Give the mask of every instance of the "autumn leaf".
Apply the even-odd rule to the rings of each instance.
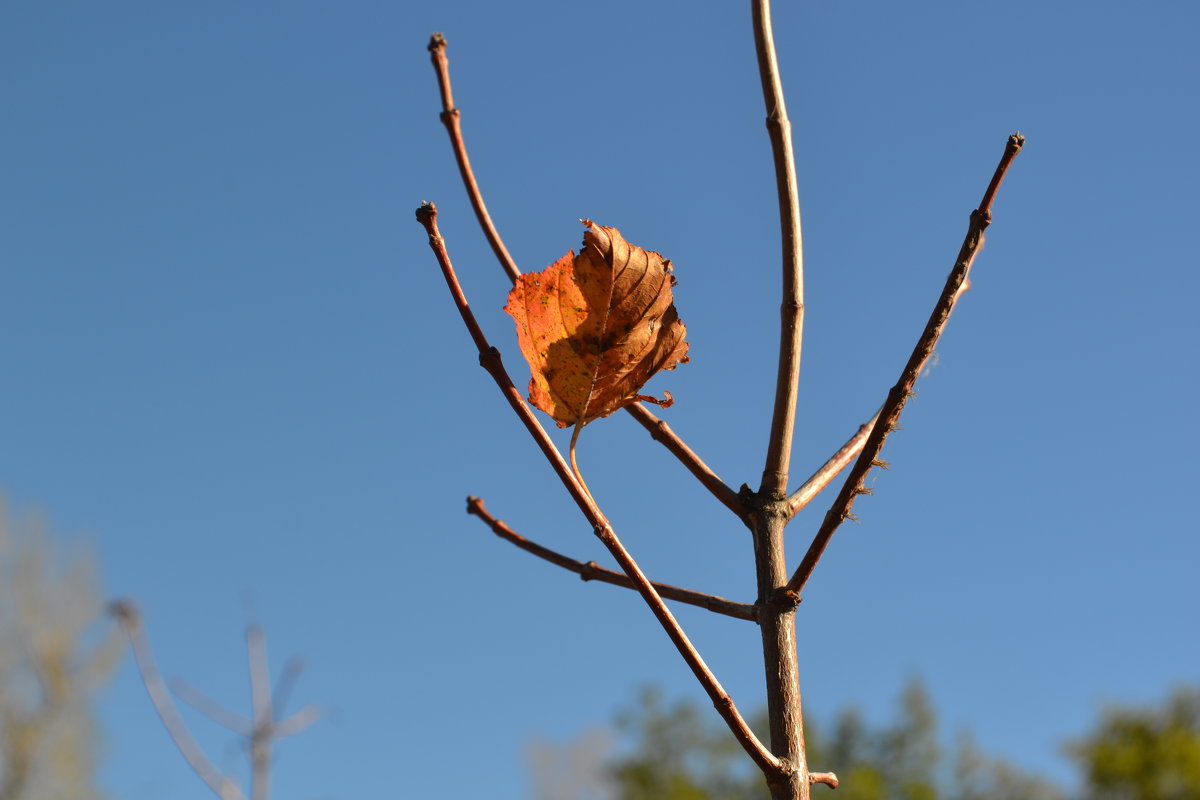
[[[673,402],[668,391],[663,401],[639,394],[641,387],[657,372],[687,361],[686,330],[673,305],[671,263],[659,254],[627,243],[617,229],[585,221],[584,245],[577,256],[570,252],[541,272],[521,274],[511,292],[505,309],[516,321],[519,346],[531,368],[530,403],[551,415],[560,427],[580,426],[642,399],[665,406]]]

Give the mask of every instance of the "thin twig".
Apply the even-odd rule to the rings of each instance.
[[[289,701],[298,679],[304,668],[304,660],[298,656],[293,656],[288,659],[275,683],[272,699],[272,704],[275,715],[281,713]]]
[[[902,410],[923,365],[932,353],[968,277],[969,271],[984,242],[984,231],[991,221],[991,206],[997,191],[1013,160],[1020,151],[1025,140],[1018,132],[1009,137],[1003,154],[978,208],[971,213],[969,227],[955,264],[923,332],[898,381],[891,389],[879,415],[879,419],[834,503],[827,513],[808,550],[783,592],[792,602],[796,601],[832,536],[843,520],[851,515],[851,509],[857,496],[869,492],[864,486],[865,477],[871,467],[880,464],[878,458],[888,434],[895,428]]]
[[[277,741],[300,733],[320,718],[321,708],[315,705],[307,705],[288,717],[273,724],[273,736]]]
[[[602,567],[593,561],[584,562],[573,559],[534,542],[517,533],[485,509],[483,499],[475,497],[467,497],[467,512],[483,520],[497,536],[536,556],[579,575],[585,582],[594,580],[630,589],[637,589],[625,574]],[[725,598],[654,581],[653,586],[663,598],[701,607],[717,613],[740,619],[756,621],[757,610],[754,605],[736,602]]]
[[[449,62],[445,52],[447,43],[443,35],[435,32],[431,37],[428,47],[433,65],[437,74],[443,107],[440,117],[448,132],[460,172],[478,221],[499,262],[514,283],[520,272],[493,224],[476,182],[462,135],[460,121],[461,111],[454,106],[449,75]]]
[[[871,420],[859,427],[856,433],[807,480],[794,492],[788,497],[787,515],[790,519],[806,506],[844,469],[859,455],[879,417],[878,411]]]
[[[504,367],[498,350],[490,345],[470,308],[454,270],[436,222],[437,209],[432,203],[424,203],[417,211],[417,219],[427,230],[430,246],[436,256],[453,299],[478,351],[480,363],[498,385],[510,406],[518,416],[580,508],[587,515],[594,505],[586,491],[578,484],[568,465],[526,403]]]
[[[223,800],[245,800],[245,797],[233,781],[223,774],[210,762],[192,736],[171,699],[170,694],[156,665],[137,607],[131,601],[120,601],[112,604],[111,609],[129,638],[139,672],[155,709],[174,743],[189,765],[213,792]]]
[[[216,701],[180,678],[171,678],[169,686],[176,697],[217,724],[247,738],[252,735],[253,727],[252,721],[244,716],[225,708]]]
[[[464,186],[481,228],[502,268],[514,284],[521,273],[490,217],[480,189],[472,171],[461,128],[461,111],[454,106],[449,71],[449,63],[446,53],[447,43],[443,35],[434,33],[428,46],[439,84],[443,109],[440,117],[447,129],[460,171]],[[624,407],[626,411],[648,430],[653,439],[661,443],[723,504],[741,518],[745,520],[747,511],[736,492],[722,481],[716,474],[675,432],[648,409],[639,404]]]
[[[250,738],[251,760],[251,800],[267,800],[270,794],[272,744],[274,737],[274,718],[265,635],[259,626],[251,626],[247,632],[247,651],[251,690],[251,703],[253,719],[253,732]]]
[[[804,309],[802,241],[798,191],[791,134],[773,40],[768,0],[757,0],[753,5],[754,36],[775,169],[780,222],[782,257],[782,289],[780,343],[773,415],[760,493],[781,498],[787,487],[799,377]]]
[[[661,443],[713,494],[715,498],[741,519],[746,520],[748,511],[736,492],[721,479],[670,427],[666,422],[655,415],[649,408],[641,404],[634,404],[625,407],[626,411],[650,433],[651,438]]]
[[[441,267],[452,296],[479,352],[481,365],[488,371],[513,409],[531,434],[598,537],[631,580],[686,662],[741,745],[765,774],[778,774],[784,767],[760,742],[736,708],[732,700],[692,644],[653,586],[618,538],[612,526],[575,477],[545,430],[529,408],[504,368],[499,351],[488,343],[471,311],[459,284],[436,223],[436,207],[426,202],[417,210],[417,219],[427,231],[430,245]]]
[[[805,507],[847,466],[858,456],[879,418],[880,412],[878,412],[866,423],[859,427],[858,431],[816,472],[789,497],[786,512],[789,520]],[[955,302],[970,288],[969,276],[964,278],[956,293]],[[925,374],[925,365],[933,355],[932,351],[917,369],[917,376]],[[876,465],[886,469],[886,462],[878,461]]]
[[[879,417],[879,411],[866,423],[859,427],[858,431],[816,472],[789,497],[786,512],[789,520],[805,507],[846,467],[859,455]],[[967,277],[959,287],[955,302],[971,287]],[[917,370],[918,377],[924,373],[926,364],[932,353]],[[880,462],[876,465],[886,468],[886,462]]]

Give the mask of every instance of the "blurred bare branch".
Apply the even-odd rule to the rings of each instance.
[[[131,601],[123,600],[112,604],[112,612],[128,636],[141,677],[156,711],[181,754],[196,773],[221,800],[245,800],[245,796],[233,781],[217,769],[202,751],[179,714],[155,661],[139,612]]]
[[[171,678],[168,686],[174,695],[185,703],[217,724],[248,738],[252,735],[252,723],[249,718],[225,708],[216,701],[180,678]]]
[[[302,732],[320,716],[317,707],[308,705],[286,719],[275,720],[275,709],[281,707],[272,695],[265,634],[257,625],[247,630],[247,656],[251,687],[252,718],[232,712],[182,680],[172,681],[174,693],[204,716],[248,740],[251,765],[250,800],[268,800],[270,795],[273,742]],[[234,781],[215,767],[198,745],[174,704],[155,662],[140,615],[133,602],[125,600],[111,604],[112,612],[127,633],[144,683],[155,709],[184,758],[197,774],[221,800],[246,800],[246,795]],[[292,658],[284,669],[276,697],[286,697],[293,687],[300,670],[298,659]]]

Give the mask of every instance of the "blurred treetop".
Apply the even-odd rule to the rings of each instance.
[[[120,642],[112,625],[106,633],[94,629],[105,614],[91,557],[81,552],[63,553],[47,535],[43,525],[35,519],[13,520],[0,497],[0,800],[90,800],[101,797],[95,778],[98,738],[91,707],[91,695],[110,677],[120,655]]]
[[[844,710],[829,724],[806,723],[810,754],[838,774],[841,786],[835,791],[819,789],[832,800],[1157,800],[1200,800],[1200,688],[1180,689],[1155,708],[1113,708],[1104,713],[1093,730],[1064,749],[1079,769],[1078,789],[1073,792],[980,751],[968,731],[959,733],[950,749],[942,746],[936,712],[924,685],[914,680],[900,695],[896,717],[889,724],[872,727],[853,709]],[[597,733],[587,735],[589,755],[577,769],[601,769],[604,778],[556,775],[554,795],[544,793],[546,756],[534,760],[535,797],[574,800],[576,794],[563,789],[572,785],[589,787],[581,797],[623,800],[762,800],[768,796],[761,778],[708,708],[686,700],[668,704],[657,689],[644,689],[635,705],[618,716],[617,726],[626,739],[619,756],[606,762],[597,752]]]

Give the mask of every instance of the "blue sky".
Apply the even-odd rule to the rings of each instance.
[[[17,509],[44,509],[58,532],[93,543],[109,594],[140,602],[163,667],[234,707],[247,702],[242,633],[250,619],[266,626],[275,663],[299,653],[309,664],[296,698],[328,708],[326,720],[280,748],[277,798],[473,796],[517,800],[528,793],[522,751],[532,737],[563,741],[609,719],[647,681],[700,698],[685,667],[633,593],[579,581],[502,543],[462,511],[470,493],[524,534],[585,560],[605,555],[476,360],[411,211],[431,199],[474,309],[520,383],[526,378],[503,306],[508,286],[474,224],[447,145],[425,41],[444,30],[469,147],[494,216],[521,268],[536,271],[579,244],[584,216],[674,260],[693,362],[650,383],[678,400],[664,416],[733,487],[760,475],[772,395],[779,255],[770,158],[745,4],[535,3],[117,3],[9,3],[0,26],[1,182],[0,487]],[[908,675],[924,676],[949,728],[970,726],[985,749],[1065,780],[1062,741],[1085,730],[1105,701],[1147,702],[1200,675],[1192,454],[1197,442],[1195,202],[1198,62],[1192,40],[1200,15],[1192,3],[903,4],[779,3],[775,31],[796,140],[805,228],[808,323],[793,466],[795,486],[874,411],[913,345],[1009,132],[1029,138],[1004,188],[968,293],[885,456],[892,464],[819,565],[797,620],[806,710],[821,717],[851,702],[882,720]],[[748,533],[624,414],[585,431],[579,457],[591,488],[651,577],[749,601],[754,597]],[[169,744],[127,662],[103,699],[105,787],[126,800],[208,796]],[[737,702],[752,709],[762,698],[758,645],[753,626],[684,608],[679,617]],[[797,561],[825,507],[819,500],[790,527],[789,554]],[[223,765],[239,762],[231,737],[196,720],[197,734]]]

